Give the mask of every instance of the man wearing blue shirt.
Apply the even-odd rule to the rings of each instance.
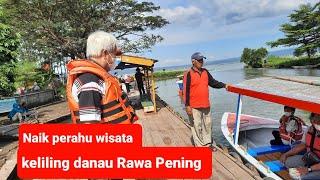
[[[11,121],[14,121],[19,120],[19,122],[22,122],[23,120],[23,116],[27,111],[28,113],[28,109],[26,108],[26,104],[25,102],[21,102],[21,104],[15,103],[13,104],[13,108],[10,112],[8,116],[8,119],[9,117]]]

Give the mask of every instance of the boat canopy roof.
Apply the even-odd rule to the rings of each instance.
[[[267,101],[285,105],[293,107],[311,112],[320,113],[320,77],[300,76],[294,76],[288,77],[282,76],[280,77],[264,77],[255,79],[247,80],[241,83],[236,85],[232,85],[228,86],[228,91],[247,96]]]
[[[120,62],[116,68],[114,69],[120,69],[122,70],[128,68],[140,67],[149,68],[153,68],[154,64],[159,61],[157,60],[156,60],[148,58],[135,56],[126,55],[122,55],[118,58],[120,58]]]

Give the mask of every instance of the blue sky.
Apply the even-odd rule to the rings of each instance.
[[[156,5],[158,5],[162,8],[154,14],[160,15],[168,20],[170,24],[158,30],[151,32],[155,34],[159,34],[164,37],[163,41],[155,46],[149,51],[139,54],[159,60],[157,67],[177,65],[190,64],[190,57],[192,53],[199,51],[203,54],[210,60],[216,60],[240,56],[244,47],[254,48],[265,47],[272,51],[280,49],[271,49],[264,43],[283,37],[283,33],[279,31],[279,26],[288,21],[288,15],[301,4],[308,3],[314,4],[319,0],[183,0],[150,0]]]

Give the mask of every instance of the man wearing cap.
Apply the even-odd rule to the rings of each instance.
[[[212,138],[212,126],[210,106],[209,95],[209,86],[213,88],[226,88],[227,85],[214,79],[207,69],[203,68],[203,62],[205,58],[201,53],[197,52],[191,56],[192,64],[193,65],[189,70],[185,72],[184,77],[184,95],[186,110],[188,115],[189,115],[193,140],[196,146],[203,146],[212,147],[215,143]],[[214,151],[216,149],[213,147]]]

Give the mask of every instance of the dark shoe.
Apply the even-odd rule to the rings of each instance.
[[[217,151],[217,148],[211,144],[210,146],[209,146],[212,151],[215,152]]]

